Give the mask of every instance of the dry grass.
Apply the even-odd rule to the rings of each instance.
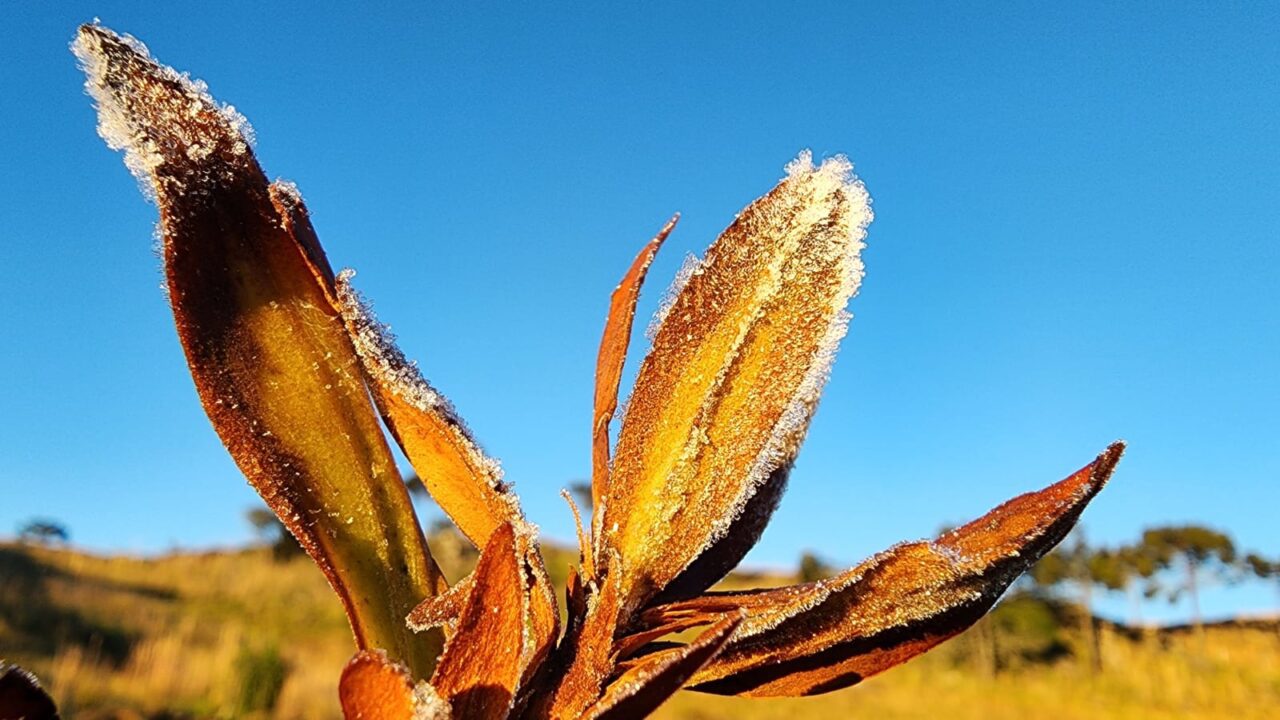
[[[1194,635],[1134,642],[1112,633],[1103,633],[1103,648],[1107,671],[1095,676],[1073,660],[987,676],[964,665],[956,666],[945,653],[925,656],[851,689],[813,698],[779,699],[709,698],[684,691],[654,716],[658,718],[693,720],[802,717],[823,718],[875,718],[879,720],[946,717],[955,720],[1009,720],[1031,718],[1052,718],[1066,720],[1101,720],[1219,718],[1238,720],[1275,718],[1280,702],[1280,639],[1274,631],[1254,629],[1214,629],[1209,632],[1203,651]]]
[[[336,677],[352,651],[345,619],[320,575],[305,558],[275,563],[266,549],[177,555],[152,559],[105,557],[52,549],[0,546],[0,655],[27,666],[45,679],[69,717],[155,717],[167,713],[193,717],[253,717],[240,710],[243,654],[277,648],[288,669],[273,713],[256,713],[257,718],[337,718]],[[671,719],[810,717],[819,718],[1049,718],[1115,720],[1134,718],[1229,718],[1233,720],[1273,717],[1280,704],[1280,637],[1274,629],[1213,628],[1203,640],[1193,634],[1166,634],[1134,641],[1111,632],[1102,636],[1106,672],[1095,676],[1070,656],[1051,664],[1030,665],[992,675],[979,669],[970,639],[962,638],[937,651],[849,690],[815,698],[775,700],[722,698],[683,692],[656,716]],[[558,579],[573,553],[552,548],[548,562]],[[445,570],[453,578],[465,571],[466,552],[443,552],[461,566]]]

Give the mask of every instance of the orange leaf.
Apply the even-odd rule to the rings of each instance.
[[[977,520],[928,542],[907,543],[894,547],[833,578],[804,585],[755,592],[715,594],[650,610],[646,617],[652,622],[670,622],[678,617],[744,610],[748,616],[722,652],[692,679],[692,689],[715,693],[759,696],[816,694],[846,687],[922,653],[958,633],[983,616],[1013,580],[1065,537],[1086,505],[1104,487],[1124,449],[1118,442],[1088,465],[1056,485],[1012,499]]]
[[[499,720],[506,718],[514,703],[516,690],[524,672],[525,628],[530,594],[523,569],[524,559],[518,550],[516,532],[510,524],[503,524],[493,532],[482,552],[471,582],[472,590],[459,616],[457,629],[448,642],[430,683],[450,705],[457,717]]]
[[[600,547],[615,550],[627,562],[628,576],[622,579],[624,607],[636,610],[664,589],[710,547],[725,551],[712,565],[731,565],[748,549],[764,519],[746,517],[748,542],[718,545],[762,486],[785,476],[803,438],[849,315],[843,309],[860,282],[862,266],[858,256],[871,215],[867,195],[844,159],[828,160],[815,169],[806,153],[788,167],[788,176],[773,190],[746,208],[708,251],[666,313],[641,368],[621,426],[607,499],[603,500]],[[686,592],[698,592],[720,578],[709,576],[686,582]],[[766,519],[774,503],[754,507]],[[781,493],[780,479],[770,493]]]
[[[593,430],[592,498],[595,517],[599,518],[603,496],[607,494],[609,471],[609,424],[616,410],[619,386],[633,327],[633,320],[641,287],[656,254],[679,220],[677,213],[640,252],[612,294],[607,318],[598,353],[595,383]]]
[[[346,720],[445,720],[450,716],[448,707],[427,683],[421,682],[416,685],[405,666],[390,661],[382,651],[362,651],[353,657],[344,669],[339,682],[339,699]]]
[[[443,580],[430,555],[361,376],[351,372],[357,358],[341,318],[330,307],[325,277],[328,266],[297,195],[284,185],[270,187],[250,149],[242,117],[219,105],[186,77],[153,61],[139,44],[96,26],[83,26],[74,46],[88,76],[87,87],[99,104],[100,130],[111,146],[126,150],[126,163],[151,185],[160,211],[166,276],[176,325],[203,406],[240,469],[320,567],[343,602],[360,648],[383,648],[420,676],[429,672],[442,640],[437,631],[415,638],[402,621],[411,608],[443,587]]]
[[[571,620],[569,631],[558,646],[556,656],[552,658],[553,681],[541,697],[535,698],[529,716],[535,718],[554,718],[558,720],[577,718],[599,698],[601,690],[616,666],[616,655],[614,651],[614,632],[618,624],[620,607],[619,585],[604,578],[602,584],[581,594],[570,594],[570,608],[576,607],[582,595],[586,595],[586,611]],[[611,567],[621,567],[621,561],[614,557]],[[572,592],[576,581],[568,586]]]
[[[478,547],[484,547],[497,527],[504,523],[520,523],[522,518],[517,499],[504,482],[500,465],[485,455],[447,399],[427,383],[415,365],[407,360],[350,284],[351,271],[339,275],[337,281],[338,306],[345,320],[382,417],[434,500],[454,521],[462,532]]]

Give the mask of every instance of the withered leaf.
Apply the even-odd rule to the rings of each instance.
[[[748,616],[722,652],[693,678],[692,689],[715,693],[758,696],[815,694],[845,687],[917,655],[962,631],[982,616],[1013,580],[1066,536],[1087,504],[1104,487],[1123,451],[1122,443],[1113,444],[1092,463],[1057,484],[1010,500],[982,517],[931,541],[898,545],[833,578],[804,585],[745,593],[718,593],[650,610],[650,622],[671,622],[679,618],[741,610]]]
[[[421,677],[430,671],[442,641],[437,631],[414,637],[402,620],[423,598],[443,589],[443,581],[430,555],[368,396],[344,324],[327,300],[323,272],[328,267],[297,197],[284,186],[270,187],[250,148],[242,118],[215,102],[188,78],[153,61],[140,44],[96,26],[82,26],[75,47],[88,77],[87,87],[98,103],[101,133],[111,146],[125,150],[127,164],[151,186],[160,211],[166,278],[176,324],[201,401],[221,438],[245,475],[324,572],[345,606],[360,648],[383,648]]]
[[[405,620],[410,628],[418,632],[422,632],[431,628],[451,625],[455,623],[471,593],[475,576],[472,572],[444,591],[425,600],[411,611]]]
[[[760,486],[791,463],[802,440],[848,316],[843,308],[859,284],[863,268],[858,256],[871,215],[865,191],[843,159],[828,160],[815,169],[806,153],[788,168],[788,176],[769,193],[746,208],[716,242],[675,299],[655,335],[652,350],[642,363],[620,430],[607,498],[603,502],[598,546],[615,551],[627,561],[628,575],[621,579],[624,608],[635,610],[664,589],[705,551],[723,538]]]

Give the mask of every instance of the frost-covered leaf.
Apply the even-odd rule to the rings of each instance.
[[[594,400],[593,431],[592,499],[595,519],[601,518],[601,499],[608,491],[610,452],[609,424],[616,410],[619,386],[633,327],[634,316],[641,287],[656,254],[679,220],[679,214],[673,216],[654,238],[641,250],[612,294],[597,359]]]
[[[691,643],[644,656],[629,664],[617,678],[611,681],[600,699],[583,716],[594,720],[627,720],[646,716],[682,687],[697,670],[702,667],[720,651],[743,619],[741,613],[728,617],[705,631]]]
[[[837,576],[805,585],[743,593],[716,593],[647,611],[648,622],[658,624],[743,610],[747,617],[722,652],[693,678],[690,688],[713,693],[759,696],[810,695],[846,687],[918,655],[966,629],[993,605],[1012,581],[1065,537],[1089,501],[1104,487],[1124,449],[1118,442],[1081,470],[1047,488],[1012,499],[982,517],[929,542],[906,543],[890,549]]]
[[[751,542],[719,543],[741,521],[753,529],[763,526],[762,518],[742,516],[750,501],[771,478],[782,477],[798,450],[849,317],[844,308],[863,276],[859,254],[871,214],[867,194],[844,158],[831,159],[814,168],[807,152],[789,166],[787,177],[773,190],[746,208],[708,251],[666,313],[641,368],[622,423],[602,515],[598,547],[624,557],[629,572],[622,578],[624,608],[637,609],[664,589],[709,548],[724,554],[707,567],[718,568],[736,561]],[[720,579],[713,574],[683,581],[687,592],[698,592]],[[754,507],[766,518],[774,502]]]
[[[451,631],[471,592],[475,576],[473,572],[460,580],[441,593],[427,598],[410,612],[406,619],[408,626],[416,632],[422,632],[437,627],[446,627]]]
[[[414,364],[408,361],[350,284],[353,273],[346,271],[337,277],[338,306],[347,325],[382,416],[434,500],[477,547],[484,547],[490,536],[501,524],[523,522],[517,499],[503,480],[501,466],[484,453],[448,400],[428,383]]]
[[[55,703],[33,675],[19,667],[6,665],[0,661],[0,718],[7,720],[55,720],[60,716]]]
[[[530,594],[523,569],[524,559],[518,549],[515,529],[509,524],[503,524],[494,531],[482,552],[471,582],[472,589],[459,616],[457,630],[450,639],[430,682],[460,718],[500,720],[509,714],[524,670],[526,627]]]
[[[388,659],[383,651],[362,651],[353,657],[344,669],[339,682],[339,699],[346,720],[448,720],[452,717],[449,706],[425,680],[415,683],[407,668]]]
[[[423,599],[445,587],[430,555],[371,402],[344,324],[329,302],[328,265],[297,194],[285,185],[270,186],[252,153],[241,116],[215,102],[198,83],[152,60],[140,44],[97,26],[83,26],[74,45],[88,77],[87,88],[97,102],[102,135],[111,147],[125,150],[127,165],[151,185],[159,209],[167,286],[178,332],[204,409],[241,470],[320,567],[346,607],[359,648],[382,648],[421,678],[430,672],[442,640],[437,630],[416,637],[404,624],[404,616]]]

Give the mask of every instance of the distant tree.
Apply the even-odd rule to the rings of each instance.
[[[1267,560],[1262,556],[1256,553],[1249,553],[1244,559],[1245,567],[1254,575],[1260,579],[1267,579],[1273,577],[1280,569],[1277,564]]]
[[[302,547],[273,512],[266,507],[253,507],[245,511],[245,517],[259,539],[271,547],[273,557],[278,560],[286,560],[304,554]]]
[[[1198,632],[1202,630],[1202,620],[1198,594],[1204,585],[1215,582],[1233,582],[1240,579],[1237,551],[1231,538],[1224,533],[1199,525],[1154,527],[1143,532],[1141,544],[1160,570],[1182,573],[1181,581],[1160,586],[1161,592],[1173,602],[1185,593],[1191,600],[1191,622]]]
[[[833,573],[833,569],[824,561],[812,552],[806,551],[801,556],[798,568],[798,577],[801,582],[812,582],[830,577]]]
[[[442,533],[456,533],[460,534],[453,522],[448,517],[440,517],[430,521],[427,535],[434,535]]]
[[[431,501],[431,497],[424,484],[416,473],[411,472],[403,477],[403,481],[411,497],[417,499]]]
[[[255,507],[246,511],[246,519],[254,529],[255,533],[263,537],[267,537],[274,538],[282,524],[274,513],[265,507]]]
[[[1271,561],[1256,553],[1250,553],[1244,559],[1244,570],[1260,580],[1277,580],[1276,589],[1280,592],[1280,560]]]
[[[1098,581],[1095,572],[1112,569],[1105,562],[1094,559],[1095,551],[1087,544],[1082,531],[1078,530],[1071,535],[1071,540],[1062,543],[1033,566],[1029,572],[1032,581],[1042,589],[1051,592],[1066,585],[1068,598],[1074,597],[1080,621],[1085,651],[1083,655],[1086,664],[1093,672],[1100,672],[1102,668],[1100,646],[1093,608],[1093,590]]]
[[[1090,553],[1086,561],[1088,574],[1092,582],[1107,591],[1123,592],[1130,598],[1130,625],[1140,624],[1141,606],[1144,586],[1149,584],[1159,568],[1152,551],[1140,543],[1113,548],[1103,548]]]
[[[68,542],[70,535],[65,525],[49,519],[32,519],[20,526],[18,532],[19,540],[26,542],[32,542],[43,545],[64,544]]]
[[[1133,544],[1124,546],[1119,551],[1119,561],[1125,570],[1125,592],[1129,596],[1131,608],[1131,624],[1136,625],[1142,623],[1141,612],[1143,600],[1150,596],[1148,589],[1152,586],[1155,576],[1159,569],[1158,559],[1151,550],[1139,541]]]
[[[568,489],[577,504],[584,513],[590,513],[593,507],[593,497],[591,483],[585,480],[575,480],[569,484]]]

